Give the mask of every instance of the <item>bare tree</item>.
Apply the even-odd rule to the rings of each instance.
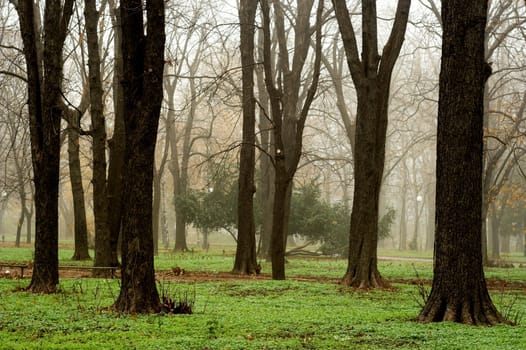
[[[14,1],[18,13],[24,48],[27,69],[29,113],[32,157],[35,186],[36,224],[35,241],[34,268],[29,290],[36,292],[55,292],[59,280],[58,273],[58,197],[60,146],[60,123],[62,114],[61,101],[61,89],[63,62],[62,51],[73,9],[73,0],[67,0],[63,3],[58,0],[47,0],[45,4],[43,32],[44,41],[42,51],[38,50],[41,44],[36,27],[35,3],[30,0]]]
[[[240,41],[243,93],[242,99],[243,111],[243,137],[240,154],[238,201],[238,230],[236,254],[233,270],[235,273],[254,274],[257,268],[254,211],[254,205],[253,198],[255,190],[254,176],[255,166],[255,107],[254,84],[254,68],[255,64],[254,55],[254,29],[257,6],[257,1],[249,0],[242,0],[239,7],[240,29]]]
[[[93,166],[93,193],[95,228],[95,255],[94,266],[113,266],[117,264],[113,259],[108,218],[108,200],[107,181],[106,174],[107,170],[106,155],[106,129],[104,112],[102,78],[101,73],[101,62],[99,44],[98,27],[99,13],[97,9],[95,0],[85,0],[84,16],[85,20],[88,52],[90,111],[91,119],[91,126],[90,135],[92,136]],[[102,2],[101,8],[105,8],[106,2]]]
[[[347,58],[349,68],[357,93],[357,104],[355,146],[355,186],[351,222],[348,267],[342,282],[347,285],[364,288],[382,287],[386,285],[377,268],[377,256],[379,200],[384,168],[386,135],[388,116],[388,106],[392,71],[401,49],[405,34],[411,0],[399,0],[397,8],[394,23],[388,40],[380,57],[378,50],[376,1],[370,0],[362,0],[362,59],[360,60],[355,33],[345,0],[333,0],[335,11]]]
[[[319,1],[315,25],[316,37],[316,51],[311,82],[303,102],[300,92],[300,85],[302,85],[302,74],[309,49],[311,32],[310,21],[311,10],[315,0],[297,2],[294,31],[294,50],[291,66],[285,28],[284,11],[284,5],[278,1],[272,1],[276,35],[278,36],[279,58],[277,65],[278,78],[273,74],[271,60],[271,41],[270,10],[269,1],[263,0],[261,4],[263,14],[264,60],[265,85],[269,95],[275,150],[273,157],[273,162],[275,173],[275,187],[273,203],[273,217],[271,243],[272,279],[285,279],[285,250],[287,234],[287,227],[292,189],[292,181],[301,156],[303,132],[311,103],[314,99],[318,83],[321,61],[321,33],[323,6],[323,0]]]
[[[122,84],[124,92],[124,105],[126,136],[125,163],[125,175],[123,186],[122,249],[121,290],[114,306],[118,311],[130,313],[146,313],[160,311],[160,302],[158,292],[156,288],[153,257],[152,211],[152,189],[156,138],[163,95],[163,80],[165,31],[164,0],[147,0],[145,6],[141,0],[121,0],[122,42],[122,49],[124,60],[124,72]],[[147,23],[147,31],[143,20],[145,15]]]

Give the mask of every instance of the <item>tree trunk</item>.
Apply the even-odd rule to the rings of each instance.
[[[87,260],[91,259],[88,247],[88,235],[86,217],[84,193],[82,182],[82,177],[79,153],[80,149],[78,129],[79,125],[78,116],[76,116],[75,124],[70,126],[68,132],[68,161],[69,165],[71,189],[72,189],[74,220],[74,253],[71,259],[74,260]]]
[[[27,210],[26,215],[26,243],[30,244],[32,240],[32,224],[33,208],[31,204],[31,210]]]
[[[426,195],[426,201],[427,205],[426,210],[427,211],[426,218],[426,240],[425,251],[432,251],[434,246],[435,232],[435,191],[429,191]]]
[[[163,93],[162,84],[163,78],[165,34],[164,29],[164,0],[147,0],[145,5],[148,30],[145,36],[143,1],[137,0],[121,0],[121,11],[123,42],[124,72],[122,84],[124,91],[124,111],[126,116],[125,125],[126,130],[125,175],[123,186],[122,251],[121,287],[119,296],[114,305],[119,312],[140,313],[159,312],[160,302],[155,280],[153,249],[152,220],[152,188],[156,138]]]
[[[386,107],[387,99],[378,104],[377,95],[372,92],[381,89],[371,82],[371,91],[365,96],[359,96],[358,103],[355,161],[355,187],[350,230],[348,267],[342,283],[349,286],[364,288],[386,287],[387,283],[381,277],[377,267],[377,255],[379,198],[383,173],[386,127],[387,129],[387,108],[381,108],[382,103]]]
[[[238,205],[237,209],[238,225],[238,231],[236,253],[233,270],[234,273],[243,274],[255,274],[257,265],[254,212],[254,203],[253,198],[256,191],[254,180],[255,164],[255,108],[254,85],[254,31],[257,2],[249,0],[242,0],[240,4],[239,15],[241,25],[240,44],[242,68],[242,97],[243,119],[242,146],[241,144],[238,189]]]
[[[261,1],[263,17],[263,53],[265,84],[269,97],[273,127],[273,139],[275,143],[274,159],[275,173],[275,189],[273,201],[273,216],[271,240],[271,248],[272,273],[273,279],[285,279],[285,248],[290,202],[287,198],[290,194],[291,185],[301,157],[303,136],[306,119],[317,89],[321,62],[321,32],[323,8],[323,0],[319,0],[316,18],[316,40],[312,79],[309,86],[300,95],[300,87],[306,84],[301,79],[311,40],[310,18],[314,0],[305,1],[297,9],[294,27],[295,35],[292,66],[290,66],[289,52],[285,30],[285,16],[282,6],[277,2],[273,2],[274,19],[279,51],[277,67],[281,79],[274,80],[271,51],[270,8],[269,1]]]
[[[114,57],[113,95],[114,115],[114,126],[112,138],[108,141],[109,149],[109,162],[107,180],[108,209],[108,223],[111,258],[110,266],[119,266],[118,257],[121,226],[122,210],[122,188],[124,161],[125,143],[124,110],[124,95],[121,83],[123,76],[122,35],[120,15],[120,9],[111,4],[110,9],[114,31]]]
[[[95,255],[94,266],[98,267],[111,266],[116,266],[116,261],[113,261],[112,251],[110,241],[110,233],[108,221],[108,199],[106,175],[106,131],[103,102],[103,91],[100,66],[101,68],[98,37],[98,24],[99,14],[97,10],[95,0],[85,0],[85,7],[84,14],[86,26],[88,53],[90,107],[93,162],[93,175],[92,179],[93,187],[93,195],[95,230]],[[108,273],[98,270],[94,270],[94,275],[99,276]]]
[[[20,215],[17,224],[17,228],[15,242],[15,247],[20,247],[21,235],[22,228],[24,221],[24,212],[22,208],[20,211]]]
[[[285,259],[286,241],[285,228],[286,222],[285,218],[287,190],[290,183],[291,179],[287,179],[284,169],[279,170],[280,162],[284,163],[284,160],[280,160],[276,163],[275,182],[275,190],[273,210],[273,220],[270,249],[271,249],[272,275],[272,279],[277,280],[285,280]]]
[[[490,73],[489,67],[484,60],[484,36],[487,13],[487,0],[472,0],[468,1],[452,0],[442,3],[443,36],[441,69],[439,87],[439,99],[437,149],[436,233],[434,275],[431,293],[417,320],[425,322],[450,321],[476,325],[488,325],[506,322],[493,305],[488,292],[484,276],[481,250],[483,143],[483,96],[484,84]]]
[[[17,157],[15,157],[15,166],[18,178],[17,181],[19,200],[20,198],[20,214],[19,219],[17,225],[17,229],[15,245],[16,247],[20,247],[22,226],[26,218],[26,227],[30,227],[30,220],[25,213],[27,213],[26,194],[25,189],[26,185],[24,182],[24,175],[22,169],[20,165]]]
[[[499,230],[499,222],[497,213],[497,209],[493,201],[490,205],[490,214],[489,221],[491,225],[491,229],[489,232],[491,239],[491,259],[496,260],[500,259],[500,253]]]
[[[60,124],[62,111],[60,102],[63,64],[62,57],[62,50],[73,8],[73,0],[66,0],[63,5],[60,0],[47,0],[45,6],[43,33],[45,39],[42,51],[39,52],[40,42],[40,34],[35,31],[37,18],[33,1],[29,0],[20,0],[16,7],[18,13],[24,48],[24,55],[26,60],[28,87],[28,106],[30,122],[31,149],[35,187],[35,199],[36,221],[34,263],[32,278],[28,290],[35,292],[55,292],[59,280],[58,273],[58,204],[60,149]]]
[[[384,166],[386,134],[391,75],[403,43],[409,14],[411,0],[399,0],[393,25],[389,38],[380,57],[378,50],[376,1],[362,1],[362,52],[360,56],[353,27],[345,0],[333,0],[334,7],[347,58],[349,69],[357,91],[357,109],[354,156],[355,181],[353,206],[351,216],[349,255],[347,271],[341,283],[355,287],[366,288],[383,287],[388,285],[381,277],[377,268],[378,216],[378,205]]]
[[[259,124],[258,126],[260,138],[259,145],[262,150],[259,161],[260,171],[259,183],[257,187],[256,198],[260,212],[261,219],[260,236],[260,245],[258,254],[262,257],[270,261],[270,243],[272,227],[272,214],[274,190],[274,171],[271,160],[270,155],[274,153],[272,137],[272,125],[267,114],[269,104],[268,102],[269,98],[265,86],[263,71],[259,65],[255,69],[256,73],[259,99]],[[260,31],[258,38],[258,60],[262,62],[263,58],[262,46],[263,48],[263,36]]]
[[[175,234],[175,242],[173,250],[175,252],[183,252],[188,251],[188,248],[186,240],[186,215],[180,213],[176,213]]]
[[[161,174],[154,170],[153,179],[153,191],[152,220],[153,244],[154,255],[157,256],[158,254],[158,248],[160,225],[160,219],[161,197]]]
[[[407,249],[407,220],[406,216],[407,196],[407,168],[405,162],[402,162],[403,178],[402,188],[401,193],[401,198],[400,221],[400,234],[399,245],[398,249],[402,251]]]

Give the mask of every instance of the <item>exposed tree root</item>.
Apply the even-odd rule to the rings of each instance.
[[[447,321],[460,323],[468,325],[483,326],[488,326],[499,324],[505,324],[512,325],[513,323],[507,320],[498,312],[489,298],[480,298],[476,295],[470,297],[458,298],[456,300],[446,294],[442,296],[435,295],[439,293],[432,293],[424,308],[418,316],[417,321],[426,323]]]
[[[38,284],[32,283],[24,290],[26,291],[34,293],[51,294],[56,293],[57,291],[56,285],[50,284]]]
[[[392,287],[387,280],[383,279],[377,270],[367,274],[363,277],[347,272],[342,279],[340,283],[343,285],[354,288],[363,289],[389,289]]]
[[[129,314],[146,314],[159,313],[161,309],[161,302],[147,302],[144,300],[139,303],[134,302],[130,302],[130,300],[124,300],[130,298],[122,298],[120,296],[111,309],[118,312]]]

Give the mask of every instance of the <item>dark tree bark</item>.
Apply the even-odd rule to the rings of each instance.
[[[60,145],[60,124],[62,113],[60,93],[63,67],[62,50],[73,8],[73,0],[66,0],[62,6],[61,0],[47,0],[45,4],[44,20],[43,49],[39,53],[39,37],[36,32],[36,18],[33,0],[23,0],[16,3],[24,47],[24,55],[26,60],[28,87],[28,104],[30,123],[31,145],[35,190],[36,223],[34,265],[32,279],[28,289],[34,292],[55,292],[59,280],[58,273],[58,204]]]
[[[272,130],[272,124],[267,111],[269,110],[269,97],[266,89],[264,77],[264,71],[262,67],[258,65],[255,68],[257,81],[259,116],[258,130],[259,140],[259,147],[261,151],[259,162],[260,173],[256,195],[256,200],[261,211],[261,220],[259,250],[258,254],[270,262],[270,243],[272,228],[272,214],[274,191],[274,171],[271,156],[269,155],[274,154]],[[264,57],[263,48],[264,34],[259,29],[258,38],[258,62],[262,62]]]
[[[380,274],[377,267],[378,218],[380,193],[384,167],[386,134],[388,117],[388,104],[391,75],[402,46],[409,14],[411,0],[399,0],[393,25],[390,36],[380,57],[378,50],[376,0],[362,0],[362,57],[360,61],[356,39],[345,0],[333,0],[335,12],[346,53],[349,69],[357,91],[357,109],[354,153],[355,187],[351,220],[348,267],[341,283],[355,287],[366,288],[385,287],[387,284]]]
[[[272,158],[275,172],[274,183],[275,188],[273,202],[273,211],[271,241],[272,278],[278,280],[285,279],[285,254],[288,219],[290,208],[290,197],[292,190],[292,182],[298,166],[302,150],[303,131],[309,110],[317,90],[321,61],[321,33],[323,6],[323,0],[319,1],[315,28],[316,34],[315,57],[311,83],[302,102],[300,94],[300,86],[304,84],[302,77],[302,73],[306,60],[310,44],[312,30],[309,21],[314,0],[298,3],[294,31],[295,35],[292,66],[289,61],[289,51],[285,29],[285,15],[281,2],[273,1],[274,20],[279,49],[279,59],[276,67],[279,77],[276,82],[272,67],[271,50],[270,9],[269,1],[262,0],[261,5],[263,16],[263,50],[265,85],[269,96],[275,153]]]
[[[120,9],[116,7],[113,0],[109,0],[111,17],[114,30],[114,58],[113,93],[114,117],[114,126],[112,138],[108,141],[109,149],[109,160],[107,184],[108,207],[112,209],[108,212],[109,239],[111,254],[111,266],[119,266],[118,257],[122,212],[122,178],[124,163],[125,138],[124,115],[124,98],[123,89],[120,84],[123,77],[122,34],[120,16]]]
[[[122,253],[121,287],[119,296],[114,305],[117,311],[129,313],[143,313],[158,312],[160,308],[159,294],[156,288],[154,268],[152,224],[152,189],[156,138],[163,94],[164,45],[165,41],[164,24],[164,0],[147,0],[144,8],[142,0],[121,0],[122,39],[122,49],[124,60],[124,72],[123,79],[126,145],[125,154],[125,175],[123,186]],[[143,18],[146,9],[147,35]]]
[[[443,42],[440,79],[437,145],[436,238],[433,286],[426,304],[418,317],[419,321],[428,322],[451,321],[475,325],[489,325],[506,322],[493,305],[488,292],[484,276],[481,251],[483,144],[483,105],[484,85],[491,72],[484,58],[484,35],[487,13],[487,0],[472,0],[468,1],[452,0],[442,3]]]
[[[76,112],[70,116],[76,119],[68,121],[68,159],[70,175],[70,179],[73,201],[74,223],[74,253],[71,260],[87,260],[91,259],[88,246],[88,237],[85,204],[84,191],[82,183],[82,177],[79,153],[80,149],[80,140],[78,128],[80,127],[79,116]]]
[[[254,212],[254,204],[253,197],[256,190],[254,181],[255,161],[255,107],[254,84],[254,70],[255,62],[254,58],[255,18],[257,7],[257,1],[249,0],[241,0],[239,9],[240,27],[240,42],[242,73],[242,91],[243,124],[242,141],[240,155],[238,201],[238,233],[236,253],[233,270],[234,273],[245,274],[255,274],[257,265]]]
[[[98,267],[111,266],[117,266],[116,262],[113,257],[110,239],[110,234],[108,216],[109,211],[106,172],[106,140],[107,136],[103,106],[103,91],[101,73],[100,67],[101,63],[99,49],[98,26],[99,13],[98,13],[95,0],[85,0],[84,16],[86,29],[88,54],[89,84],[91,127],[90,133],[92,137],[93,171],[92,184],[93,182],[93,209],[95,225],[95,253],[94,266]],[[98,270],[94,270],[94,274],[99,275],[104,274],[109,272]]]

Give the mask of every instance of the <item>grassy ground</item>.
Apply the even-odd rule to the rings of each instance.
[[[117,314],[107,310],[118,294],[119,284],[118,280],[95,279],[63,279],[60,285],[61,293],[50,295],[38,295],[14,290],[27,286],[28,280],[0,279],[0,349],[456,349],[526,349],[526,325],[521,322],[518,326],[472,327],[449,323],[433,324],[421,324],[411,321],[419,313],[421,300],[418,286],[410,284],[395,284],[396,291],[381,291],[359,292],[346,289],[333,282],[324,281],[326,277],[340,278],[345,268],[345,261],[321,259],[290,259],[287,265],[287,276],[292,277],[310,277],[324,282],[275,281],[261,280],[211,282],[207,281],[189,282],[159,281],[159,290],[173,297],[188,297],[195,302],[193,315],[153,315],[137,316]],[[217,252],[213,254],[177,254],[163,253],[156,260],[156,267],[163,270],[179,265],[189,271],[218,272],[231,270],[233,262],[232,255]],[[380,266],[382,274],[389,279],[414,279],[417,271],[421,279],[431,279],[433,265],[429,262],[381,261]],[[522,322],[526,310],[526,290],[493,289],[490,293],[501,312]],[[486,273],[490,278],[512,281],[526,281],[526,268],[490,269]],[[31,249],[19,249],[0,247],[0,260],[31,261]],[[71,251],[61,249],[61,264],[70,265]],[[263,272],[270,272],[270,266],[263,262]]]

